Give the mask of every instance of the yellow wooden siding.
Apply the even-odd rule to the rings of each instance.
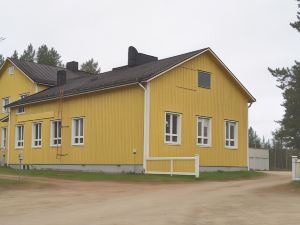
[[[10,102],[16,101],[16,100],[20,99],[20,95],[25,93],[29,94],[33,94],[37,92],[35,91],[40,91],[46,89],[47,87],[42,85],[38,85],[33,82],[27,77],[16,67],[14,67],[14,74],[10,75],[9,76],[8,70],[9,66],[14,66],[8,61],[6,61],[3,68],[2,67],[2,71],[0,74],[0,102],[0,119],[1,119],[8,115],[8,113],[3,113],[2,111],[3,103],[2,99],[6,97],[9,97]],[[0,122],[0,131],[2,127],[4,127],[8,128],[8,123],[6,122]],[[2,156],[7,153],[3,152],[3,154],[0,154],[0,161]],[[0,132],[0,141],[2,137],[1,138],[2,133]]]
[[[247,166],[247,106],[248,100],[246,96],[242,93],[241,88],[237,86],[227,72],[210,53],[206,53],[191,60],[159,77],[152,80],[150,86],[151,103],[150,114],[150,157],[175,156],[193,156],[196,154],[200,154],[200,165],[205,166]],[[164,143],[165,121],[165,111],[181,113],[181,144],[177,145],[169,145]],[[196,145],[197,125],[197,116],[204,116],[212,118],[212,146],[204,148]],[[225,141],[224,120],[227,119],[238,121],[238,149],[229,149],[225,148]],[[198,70],[206,71],[211,73],[211,89],[198,88]],[[180,166],[184,171],[184,165]]]
[[[62,116],[62,147],[56,148],[50,146],[50,122],[58,117],[59,101],[53,101],[29,105],[25,107],[26,114],[22,115],[15,115],[15,109],[12,113],[12,122],[14,129],[11,130],[11,136],[15,137],[15,126],[17,123],[24,124],[25,128],[25,145],[24,150],[15,150],[14,137],[10,141],[11,148],[10,155],[10,163],[15,165],[19,153],[24,152],[24,164],[142,164],[143,160],[143,104],[144,92],[142,88],[137,85],[110,90],[63,99]],[[71,141],[72,117],[84,117],[84,146],[72,146]],[[32,122],[42,122],[42,148],[31,148],[32,136]],[[57,152],[65,155],[57,158]],[[133,153],[134,149],[138,152],[135,156]]]

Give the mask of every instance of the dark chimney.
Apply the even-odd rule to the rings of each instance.
[[[66,68],[72,71],[77,72],[78,72],[78,62],[74,61],[70,61],[72,62],[67,62],[66,64]]]
[[[66,84],[66,71],[64,70],[60,70],[58,71],[57,72],[57,85],[62,85]]]
[[[131,67],[140,65],[151,62],[159,60],[158,59],[158,58],[154,56],[148,55],[141,53],[139,53],[135,47],[131,46],[130,46],[128,50],[128,67]]]

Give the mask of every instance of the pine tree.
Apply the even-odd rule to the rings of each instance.
[[[300,62],[296,61],[294,66],[290,68],[283,68],[274,70],[269,68],[269,70],[279,84],[280,85],[276,85],[282,90],[284,101],[282,105],[285,109],[285,112],[281,121],[277,121],[280,125],[280,129],[274,133],[275,138],[279,136],[281,141],[284,146],[288,148],[292,148],[300,152]],[[290,25],[300,32],[300,12],[298,12],[298,20]],[[298,4],[299,9],[300,8],[300,4]],[[297,1],[300,2],[300,0]]]
[[[36,59],[37,63],[42,64],[54,66],[62,66],[62,61],[60,60],[61,56],[60,55],[53,47],[49,50],[47,46],[45,45],[43,45],[39,47],[37,53],[37,57]]]
[[[261,148],[262,146],[261,142],[261,138],[259,137],[258,136],[252,127],[250,126],[249,130],[248,131],[248,135],[249,147],[254,148]]]
[[[2,54],[0,54],[0,68],[2,66],[5,60]]]
[[[18,59],[18,51],[17,53],[16,49],[11,57],[13,59]]]
[[[96,60],[95,62],[93,58],[91,58],[91,59],[82,64],[81,65],[81,70],[92,74],[99,74],[100,72],[100,68],[98,67],[98,63]]]
[[[22,60],[30,62],[34,62],[35,58],[35,50],[33,48],[32,44],[30,43],[27,48],[20,57],[20,60]]]
[[[298,20],[293,23],[290,23],[291,26],[296,29],[300,32],[300,13],[298,10],[297,14],[297,18]],[[296,0],[298,1],[298,8],[300,8],[300,0]]]

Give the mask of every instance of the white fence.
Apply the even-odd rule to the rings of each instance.
[[[194,157],[148,157],[146,160],[146,168],[145,173],[148,174],[167,174],[172,176],[173,175],[193,175],[198,178],[199,176],[199,155],[195,155]],[[176,171],[174,169],[174,161],[190,161],[188,160],[193,160],[194,162],[194,171],[190,172]],[[164,171],[150,170],[147,169],[148,167],[147,161],[170,161],[170,167],[168,171]]]
[[[292,180],[300,180],[300,159],[297,158],[297,156],[292,156]]]

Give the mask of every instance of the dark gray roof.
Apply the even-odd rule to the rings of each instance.
[[[85,77],[78,78],[70,81],[65,84],[63,88],[64,92],[64,97],[76,95],[89,92],[96,91],[118,86],[125,85],[135,84],[139,82],[143,82],[159,74],[196,55],[207,50],[207,48],[203,49],[176,56],[167,58],[133,67],[124,67],[124,69],[119,69],[106,72],[96,75]],[[60,86],[56,86],[12,103],[7,106],[13,107],[36,102],[54,99],[60,97]]]
[[[57,77],[57,71],[60,70],[66,70],[67,72],[67,76],[69,80],[76,78],[83,77],[85,77],[91,74],[80,71],[76,72],[75,72],[62,67],[60,67],[45,65],[32,62],[29,62],[11,58],[8,58],[11,62],[21,70],[31,79],[35,82],[39,84],[42,84],[48,86],[54,86],[56,85]]]

